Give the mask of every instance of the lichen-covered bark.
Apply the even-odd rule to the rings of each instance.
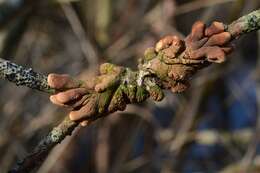
[[[51,89],[47,82],[47,77],[41,74],[35,72],[30,68],[27,69],[23,67],[13,63],[9,61],[4,60],[0,58],[0,78],[3,78],[9,80],[9,81],[14,83],[18,86],[22,85],[30,88],[35,89],[48,93],[52,94],[56,90]]]
[[[78,123],[70,120],[67,116],[63,121],[62,123],[61,123],[50,132],[38,145],[33,152],[29,154],[26,158],[17,163],[17,164],[13,169],[8,172],[13,173],[21,172],[26,173],[27,173],[38,167],[45,159],[49,153],[51,148],[52,148],[57,144],[61,142],[66,136],[71,134],[76,127],[77,127]]]
[[[198,70],[207,66],[214,62],[219,63],[225,61],[225,55],[230,52],[230,48],[225,46],[233,38],[237,38],[243,34],[254,31],[259,29],[260,10],[257,10],[239,19],[226,27],[217,21],[206,29],[202,22],[195,23],[190,34],[185,40],[181,40],[175,37],[167,37],[163,39],[153,48],[148,48],[145,53],[143,59],[141,59],[137,71],[107,63],[101,65],[100,70],[101,75],[97,77],[88,85],[67,76],[59,76],[52,78],[60,80],[51,80],[47,82],[47,77],[34,72],[30,69],[26,69],[22,67],[7,61],[0,60],[0,76],[19,85],[23,85],[49,93],[53,93],[60,91],[72,90],[75,94],[79,94],[77,89],[84,86],[87,90],[79,101],[75,102],[71,106],[80,107],[79,111],[74,111],[77,121],[83,115],[83,119],[91,122],[96,119],[118,110],[124,110],[127,104],[132,103],[138,103],[143,101],[150,97],[156,101],[162,100],[164,96],[162,89],[169,89],[174,92],[183,92],[189,85],[188,81]],[[29,172],[41,164],[53,147],[60,142],[76,128],[78,123],[71,120],[66,117],[64,121],[52,130],[47,137],[42,140],[32,153],[16,165],[16,168],[11,171],[12,173],[25,172]],[[68,85],[68,81],[76,81],[76,87]],[[53,97],[59,97],[58,94]]]
[[[233,22],[229,25],[228,25],[226,30],[231,33],[231,34],[233,38],[237,38],[241,35],[247,33],[257,30],[260,28],[260,11],[259,9],[255,11],[254,11],[249,14],[244,16]]]

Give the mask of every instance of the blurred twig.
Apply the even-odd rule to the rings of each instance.
[[[256,87],[256,91],[257,109],[258,107],[257,113],[255,129],[254,134],[252,137],[251,142],[248,147],[247,151],[244,157],[241,161],[242,164],[240,164],[244,167],[244,171],[248,171],[251,165],[252,164],[257,151],[257,145],[259,144],[260,140],[259,141],[260,127],[260,91],[259,81],[257,81]],[[258,60],[256,68],[256,72],[259,68],[260,64],[260,54],[258,51]],[[260,33],[258,30],[258,48],[260,48]]]
[[[72,4],[62,4],[64,3],[60,4],[64,12],[64,13],[68,20],[73,30],[79,41],[81,48],[82,51],[84,55],[88,61],[90,67],[94,67],[97,65],[98,61],[97,62],[98,58],[96,51],[92,45],[91,44],[86,35],[82,25],[76,13],[71,5]]]
[[[236,1],[234,0],[194,0],[196,1],[192,1],[188,3],[183,4],[185,5],[180,5],[176,10],[176,15],[184,14],[185,13],[196,10],[210,6],[218,5],[219,4],[231,2]]]

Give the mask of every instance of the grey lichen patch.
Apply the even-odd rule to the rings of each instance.
[[[129,68],[125,68],[125,72],[124,73],[121,77],[121,83],[124,84],[131,85],[135,85],[135,82],[137,81],[135,81],[138,74],[137,72],[133,71]]]
[[[142,70],[139,70],[136,82],[138,86],[142,86],[143,84],[143,80],[144,82],[145,77],[151,74],[149,71],[144,70],[140,69]]]
[[[69,117],[67,117],[62,121],[64,122],[60,124],[51,131],[44,141],[48,141],[47,143],[43,143],[38,146],[38,147],[42,146],[47,145],[48,142],[52,143],[56,143],[56,144],[61,142],[67,135],[71,135],[72,132],[77,125],[77,123],[73,121],[70,120]],[[37,148],[36,149],[37,151]]]
[[[240,18],[240,19],[237,21],[241,23],[242,21],[243,23],[245,32],[249,32],[253,31],[258,28],[259,28],[260,24],[260,10],[257,10],[245,16]]]
[[[0,59],[0,77],[3,78],[4,78],[14,83],[19,86],[21,85],[26,86],[30,88],[35,89],[46,92],[50,93],[54,93],[54,89],[53,91],[48,85],[47,81],[47,77],[38,73],[35,72],[30,68],[27,69],[23,67],[10,62],[2,59]]]
[[[59,143],[60,135],[62,135],[59,130],[60,129],[54,128],[50,136],[50,140],[55,143]]]
[[[119,110],[123,110],[127,103],[138,103],[143,101],[150,96],[159,101],[163,96],[160,89],[170,89],[174,92],[180,92],[184,90],[188,87],[187,81],[189,76],[182,75],[181,73],[176,74],[176,64],[185,65],[192,67],[194,71],[187,68],[183,73],[194,75],[193,74],[198,70],[205,67],[210,64],[200,61],[198,62],[193,59],[189,59],[187,54],[184,54],[177,57],[168,56],[170,52],[165,52],[167,56],[162,53],[158,52],[163,46],[156,51],[156,57],[154,57],[154,52],[148,50],[147,55],[145,60],[141,61],[138,71],[134,72],[130,70],[124,75],[117,75],[121,80],[111,80],[117,84],[113,86],[114,90],[110,98],[113,100],[108,99],[113,111]],[[41,143],[36,148],[32,154],[25,158],[22,162],[18,163],[18,171],[28,172],[36,167],[45,159],[52,148],[58,143],[64,139],[66,135],[69,135],[78,124],[78,122],[71,121],[67,116],[64,121],[60,125],[53,129],[47,137],[43,139]],[[49,93],[53,92],[47,84],[47,79],[45,76],[35,73],[30,69],[26,69],[10,62],[0,59],[0,77],[7,79],[19,85],[23,85]],[[239,36],[245,33],[260,29],[260,9],[248,15],[243,17],[229,25],[224,29],[231,33],[232,38]],[[118,68],[114,65],[110,64],[104,64],[100,70],[101,74],[118,74],[122,73],[122,68]],[[96,100],[93,99],[91,104],[89,104],[87,110],[97,111],[91,107],[95,106]],[[162,85],[158,85],[158,82],[153,83],[153,79],[157,78],[161,80]],[[148,80],[152,81],[151,85],[146,85],[145,80]],[[101,112],[107,108],[107,104],[99,104],[104,108]],[[101,115],[97,115],[90,121],[97,119]],[[90,115],[95,115],[92,111]],[[101,93],[97,91],[99,95]],[[117,107],[118,104],[121,107]]]
[[[228,26],[226,30],[232,34],[233,38],[236,38],[241,35],[247,33],[257,30],[260,28],[260,10],[256,10],[247,15],[240,18],[229,25]]]

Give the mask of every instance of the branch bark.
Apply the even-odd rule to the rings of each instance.
[[[117,71],[116,76],[111,82],[117,86],[100,93],[92,92],[88,96],[94,96],[98,103],[98,109],[89,117],[88,121],[91,122],[96,119],[118,110],[123,110],[128,103],[138,103],[144,101],[150,96],[156,101],[160,101],[163,97],[162,89],[169,88],[164,85],[165,80],[166,82],[166,83],[174,86],[174,92],[179,92],[183,91],[186,84],[183,84],[189,79],[183,78],[179,79],[179,76],[191,76],[198,70],[210,64],[208,61],[204,60],[185,59],[185,50],[177,58],[171,59],[165,58],[165,54],[161,50],[155,53],[154,50],[147,49],[144,60],[139,66],[139,70],[133,72],[131,69],[123,67],[118,67],[111,64],[106,64],[101,67],[101,73],[108,75],[115,75],[115,71]],[[79,123],[72,121],[67,117],[48,134],[38,145],[31,154],[25,157],[22,161],[18,162],[14,169],[11,170],[10,173],[18,173],[29,172],[41,165],[41,164],[54,146],[59,143],[68,135],[70,135]],[[0,59],[0,77],[15,83],[17,85],[22,85],[51,94],[61,91],[50,87],[47,81],[47,76],[42,75],[35,72],[30,69],[26,69],[11,62]],[[225,25],[225,30],[231,34],[232,39],[236,39],[245,34],[254,31],[259,30],[260,26],[260,9],[253,12],[240,18],[229,25]],[[170,68],[179,69],[178,71],[173,71],[173,75],[178,77],[171,80],[166,80],[161,69],[168,69]],[[151,70],[151,63],[161,63],[160,69],[155,69]],[[105,102],[101,104],[99,100],[105,100]],[[132,87],[135,91],[131,92]],[[114,72],[106,72],[110,70]],[[121,93],[127,93],[125,95]],[[128,99],[124,99],[125,96]]]

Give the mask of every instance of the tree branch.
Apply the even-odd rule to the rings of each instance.
[[[101,65],[100,70],[102,75],[97,78],[101,80],[108,78],[113,80],[104,82],[111,85],[100,85],[98,89],[107,89],[101,92],[92,91],[85,96],[88,101],[88,106],[94,109],[90,114],[88,120],[89,122],[118,110],[124,110],[127,104],[134,103],[138,103],[143,101],[150,97],[156,101],[162,100],[164,96],[162,90],[163,89],[170,89],[174,92],[181,92],[186,89],[188,80],[194,73],[210,64],[207,59],[198,60],[187,57],[187,50],[183,50],[181,54],[173,58],[169,58],[164,50],[155,51],[152,47],[145,52],[144,57],[140,63],[138,71],[132,71],[130,68],[120,67],[108,63]],[[54,146],[62,141],[66,136],[71,134],[74,128],[78,126],[78,122],[71,121],[67,116],[63,121],[48,134],[38,145],[33,152],[16,165],[14,169],[9,172],[14,173],[18,173],[29,172],[41,165],[41,164]],[[51,94],[62,90],[56,90],[50,87],[47,82],[47,77],[32,71],[32,69],[26,69],[11,62],[0,59],[0,77],[15,83],[17,85],[22,85]],[[229,25],[225,25],[225,30],[230,33],[233,39],[237,39],[242,35],[254,31],[259,30],[260,26],[260,9],[253,12],[240,18]],[[169,76],[169,69],[171,69],[171,79]]]
[[[27,69],[23,67],[11,62],[0,58],[0,78],[3,78],[10,81],[11,82],[15,83],[18,86],[22,85],[27,87],[51,94],[55,93],[55,90],[48,86],[47,80],[47,76],[45,76],[41,74],[35,72],[30,68]]]
[[[260,26],[260,11],[259,9],[257,10],[252,12],[236,20],[229,25],[227,25],[227,29],[226,30],[231,34],[233,38],[238,38],[242,35],[248,33],[258,30],[259,30]]]

